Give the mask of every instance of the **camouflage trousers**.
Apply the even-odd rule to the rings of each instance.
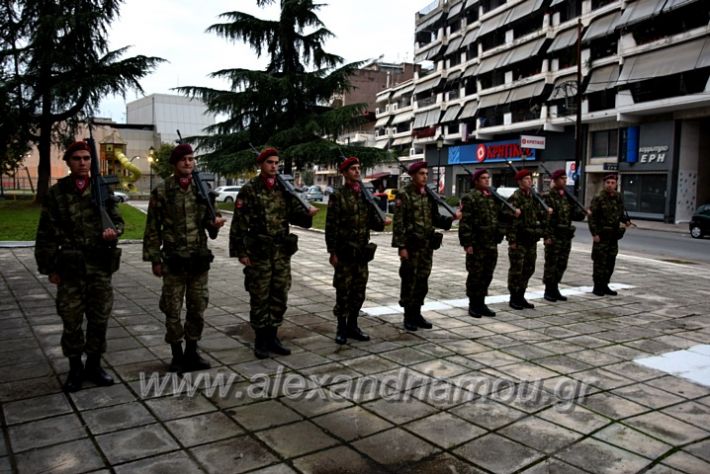
[[[63,323],[63,331],[61,339],[61,346],[64,355],[68,357],[81,356],[84,352],[88,354],[103,354],[106,350],[106,331],[113,304],[113,290],[111,284],[111,276],[108,272],[93,267],[87,263],[86,268],[86,275],[80,278],[63,278],[57,288],[56,303],[57,312]],[[85,315],[87,323],[85,336],[82,326]]]
[[[401,288],[399,305],[405,308],[410,307],[421,307],[428,292],[428,279],[431,273],[433,253],[432,249],[425,248],[416,250],[408,250],[409,258],[401,262],[399,273],[401,280]]]
[[[367,283],[369,274],[367,263],[356,262],[350,263],[344,263],[340,260],[335,268],[333,280],[333,285],[336,290],[336,303],[333,309],[334,315],[338,318],[345,317],[358,314],[365,300]]]
[[[470,255],[466,254],[466,269],[468,273],[466,284],[466,295],[470,298],[486,297],[489,286],[492,280],[494,271],[497,263],[498,252],[496,247],[492,248],[480,248],[474,248],[474,252]]]
[[[288,292],[291,286],[291,272],[290,263],[291,257],[284,252],[281,247],[273,247],[268,256],[261,258],[251,258],[251,266],[244,267],[245,287],[250,296],[250,325],[255,329],[280,326],[287,308]]]
[[[526,244],[517,243],[515,250],[509,246],[508,250],[509,262],[510,262],[508,276],[508,288],[511,294],[518,292],[524,292],[527,288],[530,277],[534,274],[537,254],[537,247],[536,243]]]
[[[204,313],[207,307],[209,299],[208,284],[208,271],[196,275],[185,272],[171,273],[165,270],[161,297],[159,307],[166,317],[166,330],[165,341],[170,344],[180,342],[183,338],[196,341],[200,339],[204,326]],[[181,312],[185,300],[186,312],[184,327],[181,321]]]
[[[543,282],[547,285],[555,285],[559,284],[567,268],[569,256],[571,248],[571,240],[554,237],[550,245],[545,245],[545,261],[543,278]]]
[[[597,243],[593,243],[592,251],[593,269],[593,281],[595,285],[608,285],[614,270],[616,257],[618,253],[618,241],[613,239]]]

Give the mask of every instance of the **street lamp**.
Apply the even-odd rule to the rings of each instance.
[[[440,134],[436,140],[437,156],[437,192],[442,195],[441,182],[441,151],[443,147],[444,143],[444,137]]]

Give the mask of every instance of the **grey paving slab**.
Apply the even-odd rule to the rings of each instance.
[[[399,424],[404,423],[427,416],[438,411],[430,405],[413,398],[407,399],[382,399],[364,404],[363,407],[394,423]]]
[[[45,446],[71,440],[87,437],[87,434],[79,418],[74,414],[69,414],[12,426],[9,429],[10,440],[13,452],[21,452],[26,450]]]
[[[486,429],[493,430],[508,424],[527,415],[525,412],[516,409],[489,399],[478,399],[472,402],[450,410],[451,413]]]
[[[319,426],[307,421],[303,421],[287,425],[259,432],[257,435],[265,444],[269,446],[285,458],[290,458],[300,456],[338,444],[338,441],[325,433]]]
[[[497,473],[507,473],[514,472],[523,468],[541,458],[544,454],[507,439],[495,434],[489,434],[476,439],[462,446],[453,452],[459,456],[476,465]]]
[[[137,396],[133,393],[123,384],[116,384],[109,387],[100,387],[85,389],[71,394],[71,398],[79,410],[87,410],[132,402],[136,400]]]
[[[671,445],[664,443],[620,423],[614,423],[593,434],[594,438],[646,457],[650,459],[660,458],[672,449]]]
[[[470,464],[447,453],[440,453],[431,456],[421,461],[401,467],[397,472],[403,474],[425,474],[446,473],[469,474],[480,474],[484,472]]]
[[[370,435],[391,428],[392,424],[384,419],[358,406],[354,406],[318,417],[311,419],[328,433],[338,438],[348,441],[363,438]]]
[[[105,466],[104,462],[91,441],[87,439],[83,439],[43,448],[35,449],[16,455],[18,473],[61,473],[65,474],[87,472],[99,469]]]
[[[149,409],[154,412],[159,419],[164,420],[169,420],[199,414],[216,410],[215,406],[201,394],[197,394],[193,396],[182,395],[178,396],[170,396],[149,400],[145,402]]]
[[[163,427],[157,424],[108,433],[95,438],[105,456],[113,465],[175,450],[180,447]]]
[[[625,420],[625,423],[641,431],[675,446],[699,440],[704,438],[710,436],[710,432],[694,426],[659,412],[653,412],[641,415]]]
[[[353,445],[358,451],[362,452],[380,464],[394,468],[415,462],[431,455],[439,451],[436,447],[399,428],[394,428],[354,442]]]
[[[83,412],[82,416],[86,425],[92,434],[96,435],[128,428],[155,423],[157,420],[142,404],[122,404]]]
[[[582,438],[582,434],[566,429],[537,417],[531,416],[517,421],[510,425],[498,430],[497,433],[534,449],[547,454],[552,454]]]
[[[587,438],[557,454],[560,459],[587,471],[600,474],[625,473],[636,473],[650,464],[650,460],[600,441],[589,438]]]
[[[189,449],[205,470],[210,473],[221,474],[227,472],[241,473],[275,463],[277,459],[263,444],[249,436],[242,436]]]
[[[710,472],[710,463],[696,457],[683,451],[681,451],[671,455],[663,460],[663,464],[679,470],[686,473],[705,473]]]
[[[228,416],[220,412],[214,412],[171,421],[164,424],[167,428],[178,440],[182,446],[188,447],[234,437],[243,433],[243,430]]]
[[[268,400],[262,402],[254,403],[231,409],[227,411],[239,424],[251,431],[259,430],[290,423],[301,420],[302,416],[292,409],[287,407],[277,400]]]
[[[153,474],[187,474],[201,472],[200,468],[186,453],[180,452],[173,452],[119,465],[115,467],[115,473],[120,474],[146,473]]]
[[[60,393],[22,400],[3,404],[3,410],[5,418],[5,422],[9,425],[20,423],[63,414],[72,413],[72,408],[64,393]]]
[[[329,449],[293,460],[294,466],[301,472],[305,474],[318,474],[322,473],[345,474],[366,473],[379,474],[388,472],[372,460],[348,447],[342,446]]]
[[[588,434],[612,422],[607,418],[597,414],[579,405],[556,405],[536,414],[536,416],[545,420],[550,421],[556,424],[584,434]]]
[[[527,474],[580,474],[588,472],[554,458],[546,458],[528,468],[521,472]]]
[[[444,449],[449,449],[488,432],[484,429],[479,427],[460,418],[445,412],[441,412],[402,426],[406,429],[434,444]]]

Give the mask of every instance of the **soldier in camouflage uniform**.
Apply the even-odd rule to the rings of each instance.
[[[547,216],[540,211],[539,205],[535,200],[532,194],[532,178],[529,170],[522,170],[517,172],[515,178],[518,183],[519,187],[508,200],[511,205],[521,211],[519,217],[514,220],[508,231],[507,238],[509,245],[508,253],[509,257],[508,287],[510,294],[509,306],[514,309],[519,310],[527,308],[533,309],[534,305],[528,302],[524,296],[530,278],[534,273],[537,254],[537,242],[543,235],[543,230],[546,224]]]
[[[572,223],[573,218],[584,218],[578,214],[581,213],[571,202],[565,189],[567,177],[564,169],[557,169],[551,175],[552,185],[549,192],[544,199],[553,212],[550,216],[545,233],[545,263],[543,279],[545,286],[544,299],[551,302],[568,300],[559,292],[559,284],[566,269],[571,248],[571,242],[576,228]]]
[[[366,202],[361,189],[360,172],[360,162],[355,156],[344,160],[339,169],[345,180],[344,185],[333,192],[329,197],[325,233],[325,238],[331,264],[335,269],[333,284],[336,290],[336,302],[333,311],[337,319],[336,344],[346,344],[348,336],[361,342],[371,339],[358,326],[357,319],[365,297],[368,275],[368,263],[374,256],[376,245],[370,242],[370,229],[381,232],[391,221],[387,217],[383,224],[377,217],[377,211]]]
[[[173,174],[154,188],[151,193],[143,243],[143,260],[151,262],[153,275],[163,279],[160,309],[165,315],[166,334],[165,341],[171,346],[172,360],[168,370],[179,373],[207,369],[211,365],[198,354],[197,342],[201,337],[204,325],[204,313],[208,304],[208,272],[213,256],[207,246],[207,234],[214,240],[225,221],[220,215],[212,221],[208,209],[208,205],[198,193],[197,186],[193,183],[192,172],[195,165],[193,150],[189,144],[180,144],[172,152],[169,160],[173,168]],[[186,308],[185,324],[180,323],[184,299]],[[186,341],[183,353],[182,338]]]
[[[590,231],[593,237],[592,259],[593,263],[593,278],[594,286],[593,293],[598,296],[610,295],[616,296],[617,292],[610,289],[608,285],[615,266],[615,260],[618,253],[618,240],[622,238],[626,229],[631,223],[627,216],[622,198],[617,191],[617,177],[614,173],[604,177],[604,188],[592,201],[590,210],[591,214],[588,221]],[[623,223],[624,227],[619,225]]]
[[[431,271],[433,251],[440,247],[443,235],[435,232],[435,228],[450,229],[453,221],[451,217],[440,215],[437,203],[427,195],[425,187],[428,179],[428,171],[426,162],[416,162],[409,167],[408,172],[412,178],[411,182],[397,194],[394,218],[392,246],[399,249],[401,288],[399,304],[404,308],[404,328],[410,331],[415,331],[419,328],[429,329],[433,325],[421,315],[421,307],[428,291],[428,279]],[[461,219],[460,211],[457,211],[456,219]]]
[[[479,318],[483,316],[494,317],[495,313],[486,306],[485,301],[489,286],[492,280],[498,256],[497,246],[502,240],[502,234],[499,225],[500,206],[495,200],[490,190],[490,175],[486,169],[477,169],[472,176],[472,183],[474,187],[471,191],[462,197],[461,204],[462,217],[459,226],[459,240],[466,253],[466,267],[468,274],[466,285],[466,293],[469,299],[469,315],[475,318]]]
[[[297,250],[297,235],[289,233],[289,223],[308,228],[312,225],[312,217],[319,211],[312,207],[307,213],[293,197],[280,187],[276,178],[279,162],[278,149],[266,148],[256,157],[261,173],[241,188],[235,203],[235,210],[230,229],[230,257],[237,257],[244,266],[245,286],[250,295],[250,322],[255,332],[254,354],[258,358],[267,358],[271,352],[281,355],[290,355],[290,350],[282,345],[277,335],[278,328],[282,323],[287,306],[287,298],[291,283],[291,257]]]
[[[125,226],[112,198],[106,204],[106,210],[115,228],[103,228],[98,207],[93,202],[90,178],[90,148],[86,142],[76,142],[68,147],[63,157],[72,173],[51,187],[43,203],[36,238],[35,256],[39,272],[48,276],[51,283],[57,285],[56,304],[57,312],[63,323],[61,345],[63,353],[69,360],[70,370],[64,385],[65,391],[74,392],[80,389],[84,379],[103,386],[113,384],[113,378],[101,368],[101,354],[106,351],[106,337],[107,325],[113,303],[112,275],[118,268],[120,261],[120,250],[115,245]],[[87,321],[86,337],[82,329],[84,315]],[[87,353],[86,367],[82,362],[82,353]]]

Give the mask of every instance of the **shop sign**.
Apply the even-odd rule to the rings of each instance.
[[[519,140],[509,140],[505,141],[491,142],[468,145],[449,147],[448,152],[448,164],[485,163],[490,163],[511,161],[534,160],[537,158],[535,149],[529,148],[521,148]]]
[[[546,142],[546,138],[542,136],[521,135],[520,140],[520,144],[522,148],[545,149]]]
[[[618,163],[604,163],[603,166],[603,170],[606,171],[617,171],[619,170],[619,166]]]
[[[661,145],[663,146],[645,146],[639,148],[639,163],[665,163],[666,156],[669,150],[669,146]]]

